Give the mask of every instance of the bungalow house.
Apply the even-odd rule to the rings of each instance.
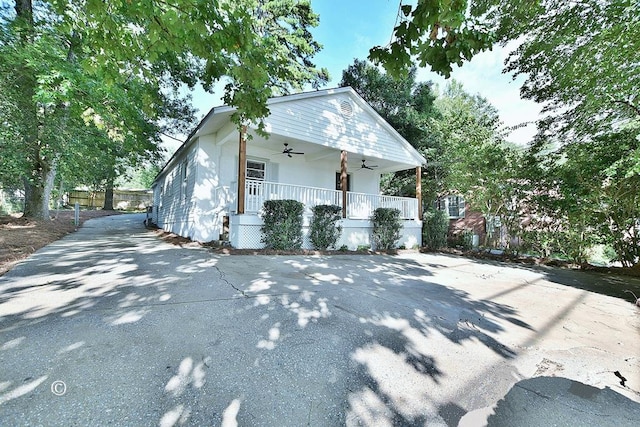
[[[403,228],[400,244],[409,247],[421,244],[420,180],[416,180],[417,199],[380,195],[380,174],[415,168],[418,177],[425,159],[352,89],[344,87],[278,97],[268,100],[270,114],[264,121],[268,138],[259,135],[251,125],[240,128],[230,120],[235,108],[227,106],[213,108],[162,169],[152,185],[153,195],[152,221],[160,228],[202,242],[225,240],[234,248],[261,248],[261,209],[264,201],[272,199],[295,199],[305,204],[305,233],[307,237],[311,206],[319,204],[333,204],[342,207],[342,236],[336,247],[346,246],[351,249],[370,244],[372,226],[369,219],[374,209],[381,207],[397,208],[401,213]],[[305,237],[304,247],[310,248],[310,241]]]

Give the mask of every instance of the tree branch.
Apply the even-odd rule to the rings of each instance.
[[[164,132],[160,131],[159,133],[162,135],[172,139],[179,142],[183,143],[185,142],[175,137]]]
[[[636,115],[640,116],[640,107],[633,105],[630,101],[626,100],[619,100],[613,99],[612,101],[613,103],[617,103],[625,105],[632,109],[635,113]]]

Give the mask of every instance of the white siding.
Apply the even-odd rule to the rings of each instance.
[[[219,239],[222,231],[224,216],[228,214],[228,207],[230,196],[229,184],[224,182],[220,178],[220,147],[217,143],[217,135],[206,135],[199,138],[195,159],[197,166],[197,180],[194,192],[194,201],[195,205],[194,220],[195,230],[191,237],[195,240],[205,242]]]
[[[191,237],[194,231],[194,200],[193,196],[197,171],[195,160],[195,149],[198,145],[193,143],[189,150],[173,162],[171,167],[166,170],[158,181],[154,195],[158,193],[158,210],[157,225],[165,230],[184,236]],[[186,181],[182,180],[186,175]]]
[[[362,158],[384,160],[397,170],[404,165],[408,168],[421,164],[424,159],[349,88],[275,99],[269,105],[272,114],[265,120],[266,130],[272,134],[270,143],[261,145],[251,139],[247,144],[247,158],[266,162],[266,181],[304,186],[335,189],[336,174],[340,169],[340,149],[349,152],[349,167],[352,192],[379,194],[380,171],[362,169],[358,167]],[[224,217],[235,213],[238,169],[238,131],[230,121],[228,107],[223,107],[219,113],[211,113],[198,129],[191,141],[170,162],[156,181],[154,191],[155,223],[165,230],[200,241],[218,240],[222,231]],[[272,141],[286,141],[285,138],[332,148],[336,152],[327,156],[294,156],[290,158],[279,153]],[[186,183],[182,180],[185,161],[187,166]],[[345,114],[345,105],[352,113]]]
[[[159,219],[158,214],[158,210],[160,205],[161,197],[161,193],[162,187],[159,183],[153,187],[153,195],[152,212],[152,216],[151,220],[154,224],[158,224]]]
[[[416,167],[421,161],[416,161],[416,154],[410,146],[400,142],[401,138],[378,116],[371,113],[369,109],[362,106],[361,101],[349,92],[344,92],[326,96],[312,97],[275,103],[269,106],[271,114],[265,121],[266,130],[271,133],[302,140],[374,158],[386,159],[397,162],[403,162]],[[348,103],[353,111],[350,116],[343,114],[341,108],[342,103]]]

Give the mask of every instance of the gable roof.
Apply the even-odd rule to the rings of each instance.
[[[371,158],[384,159],[414,167],[426,163],[426,159],[416,150],[358,94],[350,87],[341,87],[270,98],[267,102],[270,112],[269,116],[264,119],[265,129],[270,134],[293,138],[335,149],[344,150]],[[178,156],[200,136],[217,132],[230,122],[231,115],[236,111],[235,107],[223,105],[210,110],[158,174],[158,178]]]

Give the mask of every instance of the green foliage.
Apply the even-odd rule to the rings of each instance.
[[[578,263],[584,263],[588,258],[590,248],[597,244],[603,244],[613,248],[616,253],[616,258],[626,266],[631,266],[640,259],[640,174],[636,169],[634,155],[640,148],[635,129],[624,128],[617,131],[586,140],[581,139],[567,140],[562,148],[548,149],[541,143],[532,147],[529,154],[535,158],[525,163],[524,171],[529,171],[526,186],[529,194],[525,213],[530,220],[526,227],[525,241],[536,250],[544,254],[559,253]]]
[[[448,77],[453,63],[461,66],[478,52],[489,49],[495,44],[517,43],[507,60],[505,70],[527,77],[520,91],[523,97],[545,104],[546,117],[539,128],[543,133],[550,130],[554,133],[560,129],[568,134],[589,135],[607,131],[616,123],[639,119],[638,89],[640,85],[640,76],[636,66],[640,61],[640,2],[636,0],[586,0],[578,2],[554,1],[504,1],[500,0],[444,1],[419,0],[415,6],[405,5],[402,10],[406,19],[400,20],[394,31],[394,41],[386,47],[375,47],[370,52],[370,58],[375,62],[380,62],[394,75],[400,75],[413,66],[414,57],[421,66],[430,65],[432,70]]]
[[[156,162],[142,164],[135,168],[130,168],[116,180],[116,187],[120,188],[139,189],[150,189],[155,178],[161,170],[161,166]]]
[[[418,0],[417,5],[402,5],[401,12],[403,16],[394,30],[394,41],[386,47],[377,46],[370,50],[371,61],[384,63],[386,68],[395,75],[399,74],[412,63],[413,57],[417,57],[420,67],[430,65],[432,70],[448,77],[452,71],[451,64],[461,65],[463,61],[469,60],[477,53],[491,48],[495,40],[494,34],[488,29],[492,28],[479,16],[474,15],[475,7],[471,7],[472,15],[467,14],[468,1],[444,1]],[[485,1],[473,2],[472,6]]]
[[[467,251],[473,249],[473,230],[466,229],[454,234],[448,238],[448,245],[453,248],[458,248]]]
[[[449,226],[449,219],[446,213],[441,210],[431,209],[425,211],[423,219],[423,246],[430,250],[437,250],[447,246],[447,237]]]
[[[189,98],[181,95],[185,85],[191,89],[199,82],[209,89],[222,78],[226,78],[225,102],[236,107],[235,121],[257,121],[267,115],[266,99],[272,95],[300,89],[308,83],[315,87],[327,81],[327,71],[315,67],[310,60],[320,48],[308,29],[318,24],[318,18],[306,0],[239,0],[232,2],[167,2],[118,0],[81,2],[62,0],[35,2],[24,0],[15,3],[15,11],[4,4],[0,9],[0,149],[0,185],[9,186],[24,185],[27,196],[25,215],[48,218],[48,199],[57,173],[62,184],[76,183],[99,187],[110,186],[116,177],[130,168],[157,159],[160,134],[173,131],[185,133],[193,121],[193,110],[188,104]]]
[[[371,219],[373,224],[373,240],[376,250],[389,250],[393,249],[401,237],[400,232],[402,228],[402,222],[400,218],[400,212],[398,209],[390,208],[378,208],[375,209]]]
[[[6,189],[0,188],[0,214],[11,214],[21,212],[23,208],[24,202],[23,198],[10,189]]]
[[[403,18],[395,29],[395,39],[388,47],[371,49],[370,58],[383,64],[392,76],[406,74],[416,59],[422,65],[429,64],[434,71],[449,77],[452,63],[460,65],[478,52],[490,48],[495,43],[516,43],[507,60],[505,71],[526,76],[521,92],[524,97],[544,104],[545,118],[538,122],[539,133],[531,149],[524,153],[503,144],[491,110],[475,107],[473,98],[454,92],[445,95],[437,107],[443,119],[432,121],[432,131],[446,142],[437,163],[443,165],[442,194],[452,191],[463,194],[472,205],[487,215],[499,215],[510,236],[522,236],[531,249],[546,255],[559,254],[580,263],[585,261],[589,248],[595,244],[605,244],[614,249],[619,260],[625,265],[637,263],[640,257],[639,205],[640,142],[640,76],[636,66],[640,61],[640,3],[636,0],[586,0],[581,2],[476,0],[469,2],[446,2],[418,0],[416,5],[402,5]]]
[[[416,82],[416,70],[414,69],[398,78],[393,78],[368,62],[356,59],[343,73],[341,86],[350,86],[364,98],[393,128],[430,161],[424,166],[423,198],[428,201],[435,200],[438,186],[437,182],[442,173],[437,161],[441,153],[444,141],[434,132],[432,123],[440,116],[435,106],[436,98],[430,82],[420,83]],[[386,194],[415,197],[415,173],[411,170],[382,175],[381,191]]]
[[[310,239],[315,249],[320,250],[325,250],[330,247],[334,247],[340,236],[342,229],[338,222],[341,218],[342,207],[335,205],[317,205],[312,208],[313,215],[310,226]]]
[[[304,205],[300,202],[293,200],[266,200],[263,206],[263,224],[261,231],[263,235],[261,241],[265,244],[266,248],[280,250],[298,249],[302,246],[303,240],[302,230]]]
[[[267,115],[266,100],[272,95],[302,88],[306,83],[316,87],[328,81],[327,71],[313,66],[312,57],[322,48],[313,38],[309,29],[318,25],[318,15],[314,13],[308,0],[236,0],[232,2],[199,1],[181,2],[161,2],[118,0],[69,4],[68,0],[50,0],[55,10],[62,18],[61,27],[75,31],[93,53],[92,60],[86,66],[100,69],[107,79],[121,80],[120,71],[125,69],[152,81],[166,79],[169,86],[176,87],[181,83],[193,88],[199,81],[208,90],[224,76],[228,82],[225,87],[224,102],[238,108],[235,118],[238,122],[262,118]]]

